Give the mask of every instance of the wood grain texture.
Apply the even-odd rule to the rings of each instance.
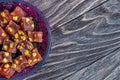
[[[52,50],[46,62],[39,71],[33,75],[25,79],[30,80],[41,80],[39,79],[48,80],[120,80],[120,36],[120,0],[35,0],[37,1],[31,0],[27,0],[31,3],[32,3],[40,8],[46,16],[47,17],[51,27],[52,33]]]

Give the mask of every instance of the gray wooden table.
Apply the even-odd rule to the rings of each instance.
[[[42,67],[41,69],[37,71],[37,73],[33,75],[26,78],[26,80],[78,80],[120,80],[120,0],[25,0],[27,1],[38,7],[44,14],[48,19],[51,28],[52,34],[52,50],[48,57],[47,61],[46,62]]]

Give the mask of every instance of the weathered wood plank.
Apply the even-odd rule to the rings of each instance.
[[[119,62],[120,62],[119,58],[120,54],[119,55],[120,40],[120,36],[119,38],[120,32],[120,23],[119,25],[120,19],[120,1],[118,0],[111,0],[98,7],[97,7],[91,11],[88,12],[83,15],[81,15],[82,13],[83,12],[88,10],[86,8],[91,6],[92,2],[95,4],[94,1],[98,2],[102,0],[96,1],[98,0],[88,0],[91,2],[90,3],[85,0],[86,1],[84,5],[79,3],[78,4],[79,6],[72,10],[70,9],[64,9],[67,8],[63,6],[68,6],[66,2],[70,1],[74,3],[73,7],[75,6],[75,2],[73,1],[83,1],[81,0],[53,0],[49,0],[46,2],[48,0],[40,0],[38,1],[33,1],[36,6],[39,1],[43,2],[42,3],[39,7],[43,10],[43,12],[47,17],[49,21],[51,26],[53,27],[52,29],[56,28],[55,29],[52,33],[52,50],[45,64],[36,74],[30,77],[29,77],[25,79],[32,80],[46,79],[49,80],[60,80],[64,79],[69,80],[69,79],[74,80],[103,80],[103,79],[107,80],[111,80],[115,79],[115,80],[119,79],[118,74],[119,76],[119,72],[116,70],[119,70]],[[59,25],[63,24],[68,21],[75,18],[76,18],[76,19],[65,25],[63,25],[59,27]],[[57,3],[62,6],[60,10],[55,10],[55,9],[56,5],[59,5]],[[66,17],[64,13],[64,11],[65,10],[70,13]],[[63,13],[60,13],[59,11],[63,11]],[[77,18],[75,17],[79,16],[80,14],[81,16]],[[53,12],[54,13],[51,13],[53,8]],[[70,17],[71,15],[70,14],[72,13],[72,17]],[[79,11],[77,13],[76,9],[77,10]],[[58,17],[55,16],[58,14]],[[49,15],[51,15],[50,19]],[[62,18],[61,20],[58,18]],[[46,6],[44,5],[49,4]],[[56,11],[58,11],[58,12],[54,12]],[[83,9],[78,9],[81,8]],[[90,7],[89,10],[91,9]],[[81,10],[84,9],[86,10]]]
[[[51,27],[54,27],[59,26],[67,22],[68,21],[69,21],[81,15],[95,7],[99,5],[100,4],[104,3],[105,2],[109,0],[26,0],[38,7],[43,13],[47,18],[49,22]]]

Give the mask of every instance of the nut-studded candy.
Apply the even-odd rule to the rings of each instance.
[[[42,60],[42,58],[37,49],[38,48],[34,48],[30,54],[31,55],[26,55],[29,66],[33,66],[34,65]]]
[[[5,9],[5,10],[0,13],[0,24],[3,28],[4,27],[8,24],[11,19],[11,16],[8,10]]]
[[[24,42],[25,48],[26,49],[27,49],[31,51],[34,47],[32,43],[30,41],[26,41]]]
[[[14,75],[15,71],[11,66],[11,64],[7,63],[6,64],[2,64],[0,67],[0,74],[5,77],[9,79],[10,78]]]
[[[26,41],[28,37],[27,37],[26,33],[21,30],[18,30],[18,32],[14,34],[14,41],[17,43],[24,41]]]
[[[30,43],[31,42],[42,42],[43,33],[42,32],[32,31],[34,32],[28,31],[28,35]]]
[[[2,50],[7,51],[11,53],[16,53],[17,49],[16,50],[17,43],[14,42],[10,40],[6,39],[5,41],[4,39]]]
[[[27,67],[28,63],[27,64],[27,60],[24,55],[21,55],[19,56],[13,60],[12,68],[16,71],[18,71],[18,72],[22,70],[26,67]]]
[[[10,21],[5,30],[7,32],[11,35],[13,35],[19,30],[20,26],[15,23],[16,22]]]
[[[11,12],[12,18],[14,21],[19,22],[21,21],[22,17],[25,17],[26,15],[26,14],[23,10],[23,9],[18,6],[13,10],[15,11]]]
[[[24,17],[23,16],[21,25],[23,30],[26,31],[33,31],[35,26],[34,22],[32,21],[32,17]]]
[[[23,52],[27,52],[24,54],[28,54],[34,47],[32,43],[28,41],[24,41],[24,42],[18,44],[17,49],[23,53]]]
[[[7,22],[6,23],[10,21],[11,20],[11,16],[8,10],[5,9],[5,10],[0,13],[0,15],[2,18],[7,20]]]
[[[1,58],[0,61],[1,63],[5,63],[12,62],[12,58],[11,53],[2,51],[0,53]]]
[[[24,51],[25,47],[24,43],[20,43],[17,45],[17,49],[22,52]]]
[[[5,37],[9,37],[8,36],[1,26],[0,27],[0,37],[7,38]]]
[[[4,40],[9,38],[5,31],[1,28],[3,27],[0,27],[0,45],[1,43],[2,45]]]

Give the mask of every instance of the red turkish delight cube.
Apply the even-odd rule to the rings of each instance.
[[[33,31],[35,26],[33,21],[32,18],[33,17],[23,17],[22,20],[22,24],[21,25],[23,30],[26,31]]]
[[[0,51],[0,57],[1,55],[0,63],[5,63],[12,62],[12,57],[11,53],[2,51]]]
[[[7,32],[11,35],[13,35],[19,30],[20,26],[15,23],[16,22],[10,21],[5,30]]]
[[[9,79],[10,78],[14,75],[15,71],[11,66],[11,64],[7,63],[6,64],[2,64],[0,67],[0,75],[1,75]]]
[[[18,6],[13,10],[15,11],[11,12],[12,18],[14,21],[19,22],[21,21],[22,17],[25,17],[26,15],[26,14],[23,10],[23,9]]]
[[[37,49],[38,48],[34,48],[31,53],[30,51],[29,54],[30,54],[29,56],[25,51],[25,53],[23,51],[23,54],[26,54],[28,55],[25,55],[27,58],[27,59],[29,66],[32,66],[36,64],[42,60],[42,58],[40,54]]]
[[[31,42],[42,42],[43,33],[42,32],[32,31],[34,32],[28,31],[28,35],[30,43]]]
[[[15,71],[19,72],[25,68],[26,68],[28,64],[27,61],[26,57],[23,55],[21,55],[19,56],[13,60],[13,62],[12,66]]]
[[[16,53],[17,51],[16,46],[17,48],[17,43],[16,43],[12,41],[7,39],[8,40],[4,40],[3,45],[3,46],[2,50],[7,51],[11,53]]]

